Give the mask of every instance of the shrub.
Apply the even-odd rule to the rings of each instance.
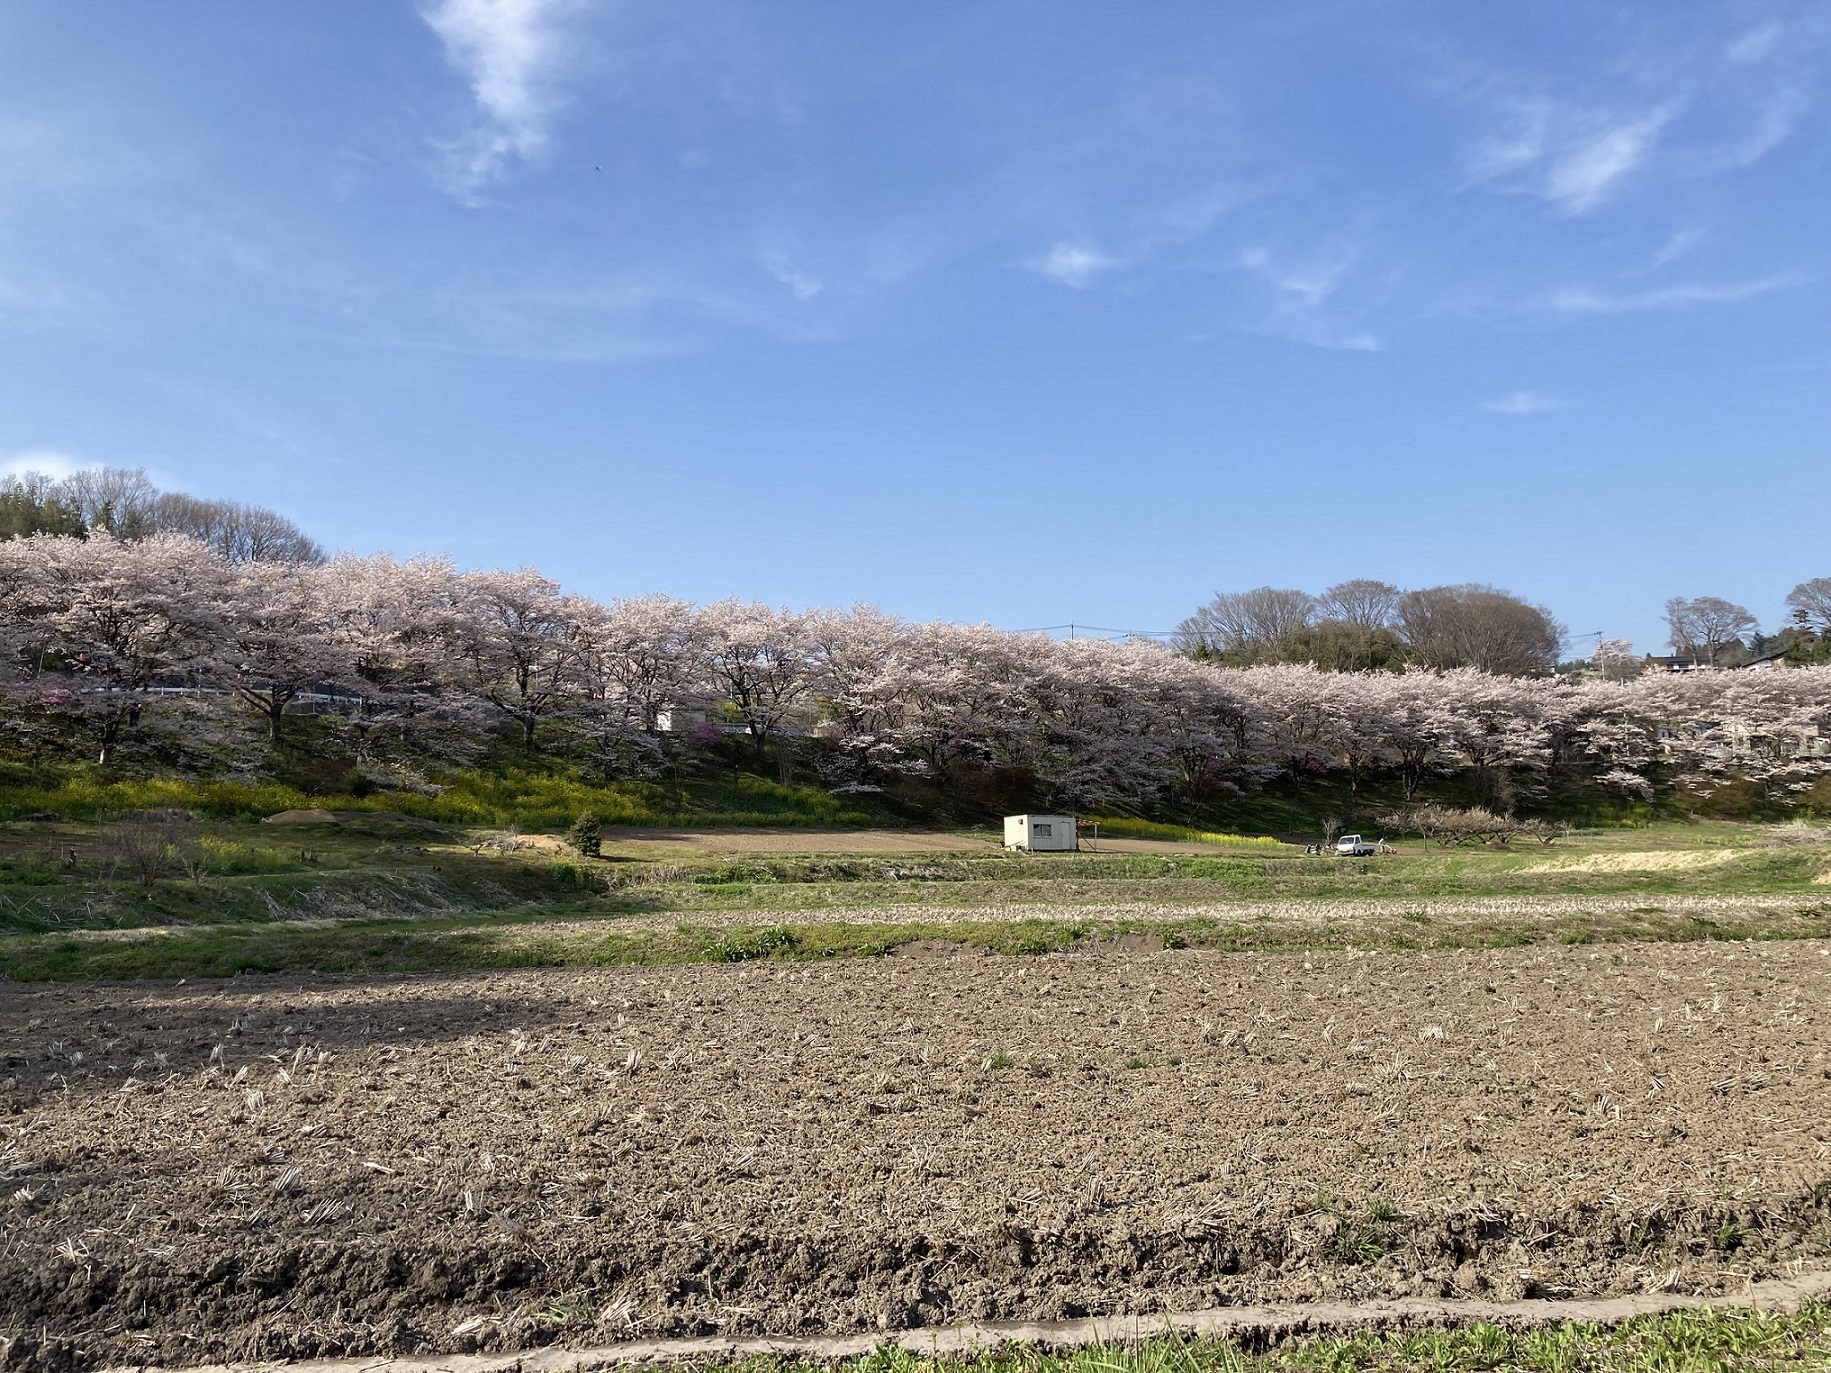
[[[118,817],[103,828],[101,836],[101,853],[106,863],[123,869],[144,888],[151,888],[160,876],[179,867],[193,845],[195,822],[187,811],[169,810],[131,812]]]
[[[566,840],[584,857],[601,857],[601,832],[604,826],[604,818],[595,812],[588,811],[577,816],[566,833]]]
[[[1376,817],[1379,823],[1395,832],[1414,833],[1443,847],[1473,843],[1506,847],[1516,838],[1531,838],[1548,846],[1571,832],[1570,825],[1538,819],[1526,819],[1494,813],[1482,807],[1461,808],[1432,804],[1422,804]]]

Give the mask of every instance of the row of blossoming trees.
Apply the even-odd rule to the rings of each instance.
[[[759,754],[791,748],[835,784],[922,775],[944,785],[985,767],[1024,769],[1056,804],[1139,811],[1169,798],[1205,801],[1285,775],[1295,784],[1335,771],[1357,790],[1372,779],[1412,797],[1430,777],[1466,773],[1488,799],[1528,798],[1565,778],[1644,796],[1662,779],[1750,779],[1783,796],[1831,769],[1831,669],[1650,675],[1631,681],[1502,677],[1473,671],[1329,673],[1305,666],[1230,667],[1192,660],[1155,646],[1062,641],[971,625],[904,622],[870,608],[793,612],[731,600],[703,606],[657,596],[602,603],[568,593],[533,571],[458,571],[448,559],[339,558],[320,565],[227,561],[196,540],[170,534],[127,543],[98,531],[85,538],[41,535],[0,543],[0,658],[10,675],[3,718],[13,748],[222,772],[258,769],[263,752],[286,743],[302,709],[322,714],[312,746],[341,746],[355,767],[389,783],[419,784],[501,742],[565,754],[613,776],[644,777],[672,750],[744,735]],[[695,736],[680,732],[689,711],[702,712]]]

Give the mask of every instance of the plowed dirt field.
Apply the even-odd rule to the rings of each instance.
[[[1027,958],[921,958],[361,979],[247,978],[215,984],[0,987],[0,1364],[39,1367],[490,1349],[679,1333],[814,1332],[1412,1294],[1577,1297],[1655,1290],[1723,1291],[1830,1262],[1831,946],[1798,941],[1287,957],[1115,950]]]

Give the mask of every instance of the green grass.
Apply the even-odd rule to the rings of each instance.
[[[852,1373],[1463,1373],[1757,1373],[1789,1373],[1831,1368],[1831,1307],[1814,1303],[1793,1316],[1742,1310],[1690,1310],[1639,1318],[1611,1327],[1576,1322],[1519,1330],[1484,1324],[1420,1334],[1372,1332],[1349,1336],[1309,1336],[1264,1350],[1229,1341],[1165,1337],[1132,1343],[1106,1343],[1053,1352],[1014,1343],[973,1356],[926,1356],[892,1346],[860,1359],[815,1366],[768,1358],[698,1365],[704,1373]]]
[[[1035,956],[1134,933],[1156,934],[1167,948],[1267,953],[1517,947],[1561,941],[1575,927],[1607,957],[1610,944],[1817,937],[1831,936],[1831,907],[1736,911],[1711,921],[1631,912],[1544,918],[1525,911],[1506,916],[1446,918],[1424,932],[1395,918],[1328,921],[1231,920],[1209,916],[1147,919],[1098,918],[1064,910],[1059,917],[960,921],[943,908],[927,919],[710,925],[684,917],[667,928],[631,927],[632,910],[580,893],[567,905],[563,889],[541,904],[478,911],[456,907],[423,917],[35,933],[0,937],[0,980],[79,980],[230,976],[240,972],[312,971],[338,973],[679,964],[754,960],[798,961],[881,956],[916,940],[939,940],[1003,956]]]
[[[947,938],[1003,954],[1051,953],[1086,938],[1150,932],[1170,946],[1272,952],[1306,949],[1411,949],[1824,936],[1831,933],[1831,887],[1817,880],[1831,864],[1831,845],[1781,843],[1756,826],[1718,826],[1585,836],[1561,853],[1569,857],[1691,847],[1734,855],[1728,863],[1638,871],[1541,871],[1546,852],[1428,851],[1361,861],[1278,852],[1201,855],[934,853],[729,857],[693,851],[666,861],[607,837],[603,860],[530,850],[498,852],[479,847],[494,831],[436,825],[356,811],[336,825],[268,826],[210,819],[191,831],[186,868],[142,888],[109,871],[97,825],[0,823],[0,975],[24,978],[158,977],[283,968],[345,971],[872,956],[918,938]],[[669,916],[677,931],[629,928],[630,915]],[[1722,895],[1755,896],[1756,904],[1699,908],[1694,902]],[[1442,900],[1499,898],[1471,911]],[[1611,895],[1613,910],[1568,899]],[[1135,919],[1112,910],[1143,905]]]

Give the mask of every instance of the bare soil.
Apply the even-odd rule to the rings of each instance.
[[[813,831],[805,830],[723,829],[686,830],[618,828],[604,830],[604,843],[620,854],[636,849],[643,857],[694,852],[714,854],[798,854],[949,852],[998,852],[1003,846],[997,838],[968,836],[955,833],[884,830]],[[1216,855],[1228,850],[1203,843],[1102,837],[1081,840],[1084,851],[1151,854]]]
[[[1284,957],[1122,949],[1017,959],[931,956],[815,965],[762,964],[355,979],[252,977],[222,983],[0,987],[0,1365],[29,1368],[493,1350],[683,1335],[838,1334],[988,1320],[1054,1320],[1275,1303],[1442,1297],[1589,1299],[1638,1292],[1724,1292],[1831,1264],[1831,944],[1803,941],[1759,945],[1685,944]]]

